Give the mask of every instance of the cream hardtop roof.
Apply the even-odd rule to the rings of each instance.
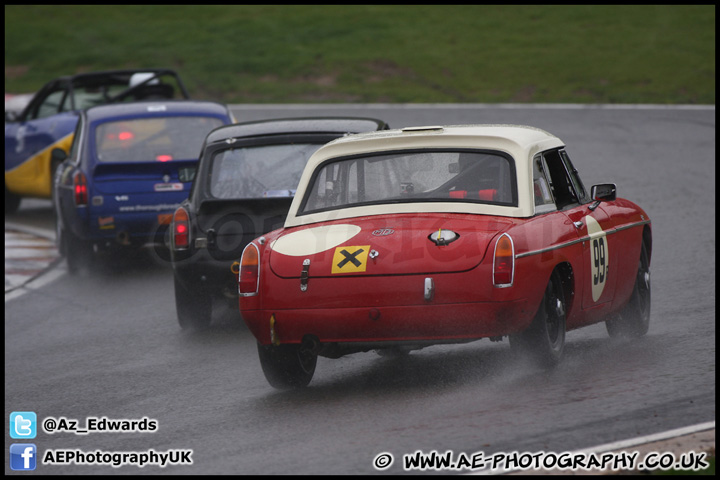
[[[460,136],[483,137],[487,142],[492,142],[493,138],[509,141],[521,147],[548,141],[560,141],[557,137],[541,129],[529,126],[500,124],[480,124],[474,125],[424,126],[385,130],[363,133],[337,139],[327,144],[342,144],[359,141],[414,137],[434,135],[445,136]]]
[[[543,130],[530,126],[489,124],[485,125],[464,125],[411,127],[350,135],[329,142],[314,153],[308,161],[301,177],[296,194],[286,219],[285,228],[331,220],[377,214],[431,212],[446,213],[470,213],[518,217],[529,217],[535,214],[532,186],[532,158],[539,152],[565,146],[559,138]],[[456,202],[436,202],[359,206],[296,216],[314,171],[326,161],[334,158],[398,150],[419,149],[425,148],[464,148],[502,151],[515,159],[518,188],[518,206],[514,207]]]

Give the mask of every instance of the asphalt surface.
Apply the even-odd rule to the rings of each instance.
[[[371,352],[336,359],[320,359],[314,380],[305,391],[289,393],[272,391],[260,372],[254,343],[231,310],[204,335],[190,335],[180,331],[174,314],[172,280],[166,265],[154,264],[151,256],[125,261],[77,277],[65,277],[63,261],[6,295],[5,326],[6,423],[11,411],[30,410],[41,416],[136,418],[158,418],[161,430],[152,434],[38,435],[38,449],[126,450],[192,448],[195,463],[191,466],[149,467],[94,465],[41,465],[36,474],[139,474],[322,474],[403,473],[400,456],[417,451],[558,452],[593,449],[633,451],[637,445],[678,451],[714,449],[715,383],[715,234],[714,213],[715,109],[567,107],[530,108],[475,106],[373,106],[238,106],[234,111],[239,121],[286,116],[355,114],[385,119],[393,126],[478,123],[520,123],[538,126],[561,136],[586,185],[617,181],[618,195],[641,204],[653,220],[653,311],[649,334],[636,344],[610,341],[602,324],[569,332],[565,359],[556,371],[543,375],[513,360],[507,345],[482,341],[466,345],[433,347],[414,353],[402,362],[382,358]],[[48,208],[27,203],[11,220],[52,233],[53,225]],[[373,469],[373,458],[384,451],[395,455],[395,463],[387,470]]]
[[[53,232],[12,222],[5,225],[5,294],[8,301],[31,290],[37,289],[65,274],[64,261],[56,248]],[[715,455],[715,426],[713,421],[648,436],[630,439],[605,445],[600,445],[582,452],[588,455],[592,453],[597,458],[601,459],[611,452],[619,461],[627,450],[638,455],[637,459],[656,458],[652,456],[661,451],[665,456],[669,451],[678,459],[689,453]],[[482,470],[472,473],[481,475],[486,474],[535,475],[578,475],[617,474],[629,473],[638,474],[649,472],[645,469],[626,469],[621,462],[619,468],[613,467],[604,470],[578,469],[572,471],[560,469],[509,468],[505,470]],[[29,200],[31,204],[37,208],[45,208],[45,201]]]

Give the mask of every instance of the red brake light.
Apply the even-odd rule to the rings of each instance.
[[[250,243],[244,249],[241,257],[240,266],[238,277],[238,293],[242,296],[252,296],[258,294],[259,276],[259,252],[257,248],[254,244]]]
[[[189,248],[189,217],[187,211],[182,206],[174,212],[172,223],[172,239],[173,247],[178,250]]]
[[[125,141],[130,140],[134,138],[134,134],[131,132],[127,131],[123,131],[118,134],[118,139],[122,141]]]
[[[77,172],[74,177],[74,198],[76,206],[83,206],[87,205],[88,201],[87,181],[85,175],[81,172]]]
[[[497,287],[508,287],[512,285],[514,273],[514,246],[511,237],[506,234],[502,234],[498,240],[495,246],[493,265],[493,285]]]
[[[163,162],[171,161],[173,159],[172,155],[161,154],[156,156],[156,161]]]

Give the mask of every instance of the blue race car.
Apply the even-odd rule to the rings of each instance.
[[[70,147],[80,111],[89,107],[103,104],[127,102],[151,98],[178,99],[190,99],[188,93],[176,72],[166,69],[143,69],[139,70],[119,70],[85,73],[57,78],[44,85],[30,100],[20,113],[6,110],[5,121],[5,213],[11,213],[17,210],[23,197],[52,198],[52,175],[58,165],[52,163],[51,152],[56,147],[67,152]]]
[[[174,211],[188,195],[204,139],[211,129],[234,122],[229,108],[216,102],[184,101],[152,101],[91,107],[81,112],[69,154],[58,148],[52,150],[53,161],[59,163],[54,182],[58,246],[72,273],[88,265],[95,251],[112,248],[137,247],[150,243],[162,245]]]

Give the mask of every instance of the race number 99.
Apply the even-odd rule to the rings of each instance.
[[[606,271],[606,248],[604,236],[599,238],[593,239],[593,285],[597,285],[600,283],[604,283]]]
[[[590,257],[590,261],[592,296],[593,301],[596,303],[601,296],[607,279],[608,267],[608,250],[606,233],[594,218],[587,216],[586,221],[591,242]]]

